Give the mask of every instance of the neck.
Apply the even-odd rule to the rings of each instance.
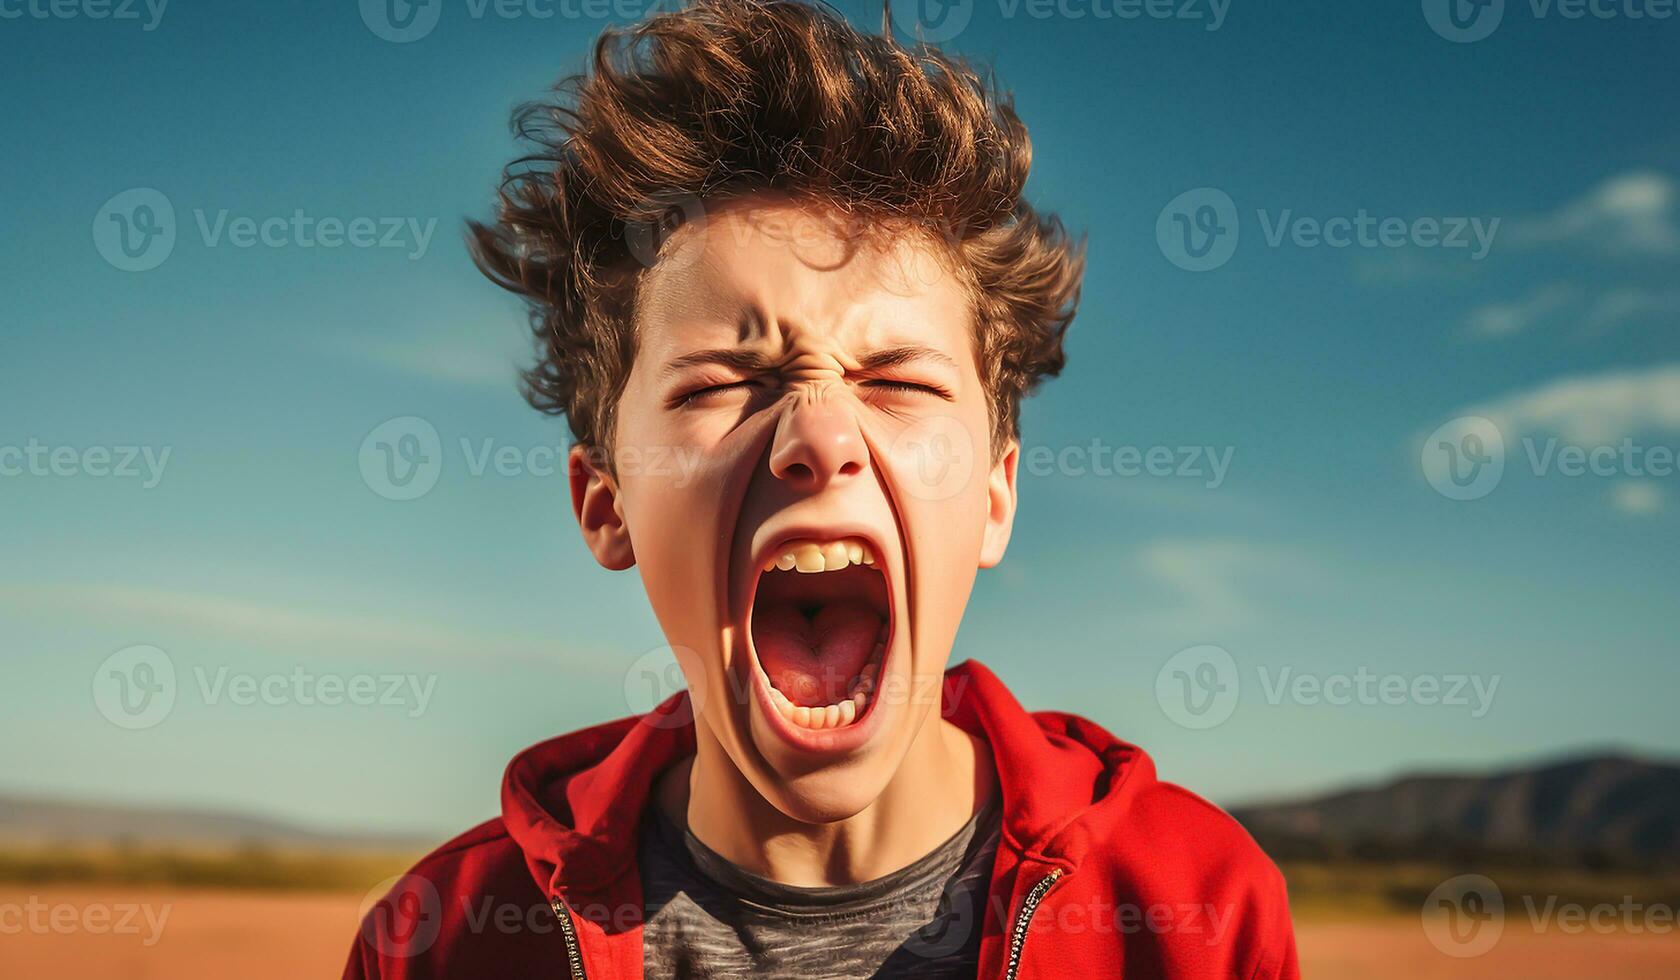
[[[856,814],[833,822],[814,824],[792,819],[765,800],[739,771],[717,741],[700,730],[696,755],[665,772],[659,787],[659,805],[713,851],[750,872],[781,883],[807,887],[852,884],[882,877],[915,862],[958,832],[992,793],[995,779],[986,743],[935,715],[921,729],[897,772],[877,799]]]

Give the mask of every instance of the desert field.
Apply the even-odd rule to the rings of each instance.
[[[0,962],[0,976],[12,980],[204,980],[237,977],[247,980],[296,980],[340,976],[355,931],[361,895],[350,893],[264,892],[73,885],[45,887],[0,886]]]
[[[0,965],[0,976],[12,980],[211,980],[299,980],[339,976],[356,926],[362,895],[348,892],[281,891],[80,885],[0,885]],[[1443,955],[1426,940],[1417,917],[1388,914],[1333,922],[1307,916],[1297,923],[1305,977],[1323,980],[1453,980],[1494,976],[1542,980],[1588,977],[1603,980],[1680,976],[1680,936],[1669,934],[1572,935],[1508,927],[1494,948],[1481,956],[1459,959]]]

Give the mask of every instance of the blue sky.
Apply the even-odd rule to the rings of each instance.
[[[1455,41],[1430,29],[1429,4],[1247,3],[1176,3],[1151,9],[1202,17],[1106,16],[1126,4],[973,0],[938,21],[952,48],[994,65],[1036,138],[1032,199],[1090,237],[1087,287],[1064,375],[1027,406],[1026,442],[1067,463],[1023,478],[1022,508],[1008,561],[981,578],[957,650],[996,669],[1029,706],[1079,711],[1152,751],[1164,775],[1226,804],[1424,767],[1474,767],[1608,745],[1673,754],[1680,479],[1660,464],[1680,443],[1680,135],[1672,111],[1677,19],[1565,17],[1558,7],[1510,1],[1487,37]],[[604,10],[635,14],[638,3],[430,1],[402,44],[377,3],[220,4],[179,0],[131,19],[53,16],[39,4],[0,22],[0,99],[8,124],[0,352],[0,741],[0,790],[250,809],[325,825],[448,832],[494,813],[502,766],[523,745],[643,706],[666,660],[635,575],[600,571],[576,541],[562,478],[539,472],[566,429],[524,407],[511,382],[523,346],[520,308],[477,277],[462,248],[462,219],[487,214],[512,107],[578,66]],[[437,484],[415,500],[389,500],[363,440],[392,417],[422,418],[437,434]],[[1506,444],[1499,483],[1463,501],[1437,491],[1424,462],[1441,442],[1476,449],[1443,422],[1485,417]],[[1182,475],[1076,473],[1093,440],[1102,450],[1209,447],[1229,470]],[[137,729],[113,723],[113,673],[155,657],[176,673],[171,709]],[[306,704],[291,679],[376,687],[371,704]],[[1203,272],[1182,248],[1180,219],[1206,244],[1209,217],[1223,230]],[[516,453],[518,474],[474,469],[484,447]],[[1594,459],[1602,472],[1566,476],[1569,446]],[[140,236],[146,203],[175,241]],[[858,24],[878,25],[880,8],[839,5]],[[1205,676],[1210,699],[1172,700]]]

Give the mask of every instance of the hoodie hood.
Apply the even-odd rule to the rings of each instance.
[[[695,751],[694,720],[685,691],[670,698],[645,715],[621,719],[537,744],[516,757],[507,770],[502,793],[503,824],[523,853],[535,882],[550,897],[571,901],[599,899],[630,883],[623,880],[634,871],[639,828],[660,772]],[[992,751],[1003,803],[1002,841],[1020,856],[1071,870],[1118,829],[1132,797],[1155,781],[1154,765],[1146,754],[1085,719],[1057,712],[1027,713],[990,670],[973,660],[948,669],[944,678],[941,714],[955,725],[986,740]]]
[[[1194,794],[1158,780],[1149,756],[1084,719],[1060,712],[1026,712],[987,668],[969,661],[945,673],[941,715],[989,744],[1002,798],[1001,832],[981,928],[978,980],[1119,975],[1136,980],[1242,977],[1248,980],[1299,980],[1285,880],[1238,823]],[[513,759],[503,784],[502,818],[482,824],[424,857],[367,916],[346,968],[346,980],[434,980],[441,977],[547,976],[569,961],[572,978],[643,977],[643,897],[637,863],[640,827],[660,772],[696,751],[694,719],[686,694],[678,694],[645,715],[621,719],[539,744]],[[480,917],[499,907],[552,910],[557,928],[489,929]],[[1146,912],[1154,926],[1138,929],[1136,916]]]

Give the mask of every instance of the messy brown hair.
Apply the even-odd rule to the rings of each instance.
[[[494,224],[469,223],[475,263],[493,281],[528,300],[540,360],[523,375],[525,396],[539,411],[565,415],[579,444],[610,447],[616,409],[635,355],[635,290],[663,240],[701,205],[756,192],[783,193],[865,219],[913,224],[943,244],[974,295],[976,357],[992,414],[994,447],[1017,434],[1020,398],[1064,365],[1063,337],[1075,313],[1084,255],[1053,215],[1039,215],[1022,197],[1031,161],[1031,141],[1009,98],[962,61],[929,46],[896,42],[885,16],[882,35],[862,34],[830,9],[795,0],[699,0],[626,29],[607,29],[596,43],[588,71],[561,81],[552,100],[526,105],[515,113],[515,133],[534,147],[504,171]]]

